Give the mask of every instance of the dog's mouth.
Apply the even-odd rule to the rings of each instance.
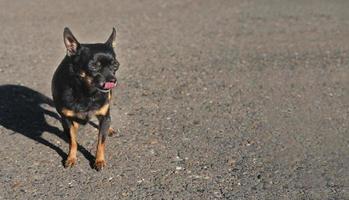
[[[97,91],[98,90],[101,92],[107,93],[108,92],[113,88],[117,86],[117,82],[105,82],[101,88],[97,87]]]

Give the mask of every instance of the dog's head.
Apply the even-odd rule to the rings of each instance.
[[[108,39],[105,43],[87,44],[80,44],[69,29],[70,28],[65,28],[63,33],[64,41],[67,51],[67,56],[70,57],[74,67],[74,71],[85,84],[90,88],[96,89],[102,92],[107,92],[117,85],[115,74],[119,67],[119,63],[116,59],[116,56],[114,51],[116,32],[114,27],[112,33]]]

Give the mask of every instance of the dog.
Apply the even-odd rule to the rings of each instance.
[[[110,109],[112,94],[112,89],[117,86],[117,80],[115,74],[120,65],[116,58],[116,55],[114,50],[116,34],[115,28],[112,29],[112,33],[105,43],[85,44],[80,44],[72,33],[69,28],[65,28],[63,34],[64,43],[66,48],[66,55],[54,73],[52,80],[52,87],[51,87],[54,104],[58,113],[60,114],[64,131],[69,139],[69,154],[64,164],[65,168],[74,166],[77,161],[77,132],[79,125],[84,125],[89,122],[91,117],[96,116],[99,122],[99,128],[96,156],[94,166],[97,171],[101,170],[106,165],[105,156],[105,146],[106,136],[115,132],[110,126],[111,122]]]

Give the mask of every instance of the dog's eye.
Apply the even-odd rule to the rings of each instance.
[[[95,62],[97,63],[92,64],[90,68],[91,68],[92,71],[96,71],[100,70],[101,66],[101,63],[99,62]]]

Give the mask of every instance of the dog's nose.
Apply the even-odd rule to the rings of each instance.
[[[116,78],[109,78],[108,82],[111,82],[116,83],[117,79],[116,81]]]

